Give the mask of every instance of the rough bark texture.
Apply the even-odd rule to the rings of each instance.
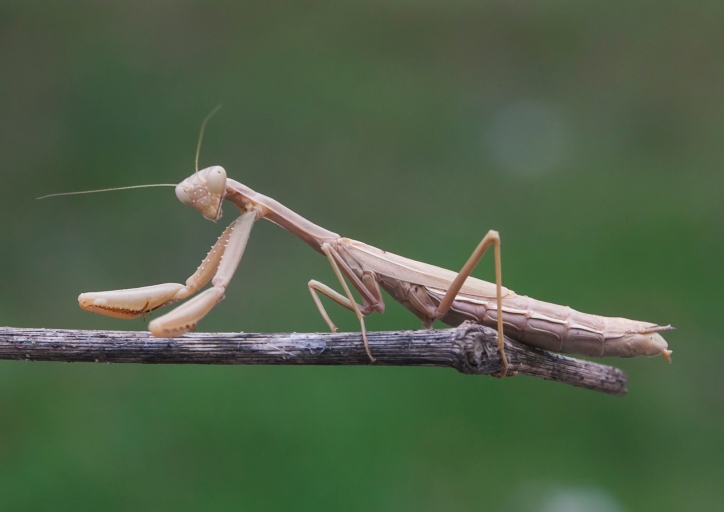
[[[196,333],[177,338],[155,338],[146,332],[33,329],[0,327],[0,359],[45,361],[162,364],[216,364],[233,365],[242,364],[371,365],[363,347],[360,333],[269,333]],[[499,373],[501,366],[497,346],[497,331],[486,327],[467,323],[456,328],[439,330],[372,332],[368,334],[371,351],[378,361],[371,366],[433,366],[454,368],[464,374],[489,375]],[[627,378],[624,372],[616,368],[533,349],[506,337],[506,352],[510,371],[615,395],[625,395]]]

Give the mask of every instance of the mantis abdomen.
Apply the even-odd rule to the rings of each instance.
[[[668,359],[667,343],[657,332],[671,330],[672,326],[661,326],[647,322],[582,313],[571,308],[541,301],[525,296],[518,296],[511,292],[503,301],[503,320],[506,334],[528,345],[551,351],[595,357],[630,357],[642,355],[662,355]],[[440,320],[451,325],[458,325],[465,320],[472,320],[485,326],[496,327],[497,322],[496,300],[458,295],[450,313]],[[445,294],[427,289],[431,296],[439,300]]]

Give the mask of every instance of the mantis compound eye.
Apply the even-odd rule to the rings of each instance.
[[[209,192],[214,195],[221,195],[225,191],[227,175],[225,169],[220,166],[213,166],[206,169],[206,181]]]

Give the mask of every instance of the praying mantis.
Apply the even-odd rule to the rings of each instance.
[[[241,215],[227,227],[195,272],[184,284],[168,283],[130,289],[82,293],[78,298],[81,309],[117,318],[132,319],[194,295],[211,281],[211,287],[168,313],[149,322],[149,329],[155,337],[176,337],[196,329],[197,324],[224,298],[225,291],[240,262],[255,222],[264,218],[280,226],[306,243],[328,260],[344,293],[339,292],[317,280],[309,280],[308,287],[317,309],[331,331],[338,330],[323,306],[320,295],[353,312],[359,321],[365,351],[371,362],[375,360],[368,343],[364,318],[373,312],[384,313],[383,290],[421,320],[424,328],[431,328],[436,319],[454,327],[467,320],[496,328],[501,362],[500,376],[505,376],[508,368],[503,342],[504,332],[525,344],[545,350],[596,357],[624,357],[661,355],[669,361],[671,352],[660,332],[671,330],[672,326],[582,313],[570,308],[518,295],[502,285],[499,232],[489,230],[458,273],[387,252],[359,241],[343,237],[311,222],[278,202],[230,178],[221,166],[212,166],[196,172],[175,187],[176,196],[183,204],[193,207],[206,219],[217,221],[222,217],[222,202],[227,199],[239,209]],[[496,282],[492,283],[472,277],[471,273],[490,247],[493,247]],[[347,280],[361,296],[361,305],[353,296]],[[200,145],[207,116],[202,126],[197,156]]]

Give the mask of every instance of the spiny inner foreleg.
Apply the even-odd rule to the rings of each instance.
[[[251,228],[255,219],[255,212],[251,211],[243,214],[226,229],[193,275],[187,279],[186,284],[168,283],[131,289],[84,293],[79,296],[80,307],[86,310],[113,317],[129,319],[144,315],[149,312],[191,296],[214,278],[214,286],[186,304],[152,322],[148,327],[155,336],[172,336],[179,335],[194,328],[196,323],[223,297],[223,291],[237,266],[245,248]]]

